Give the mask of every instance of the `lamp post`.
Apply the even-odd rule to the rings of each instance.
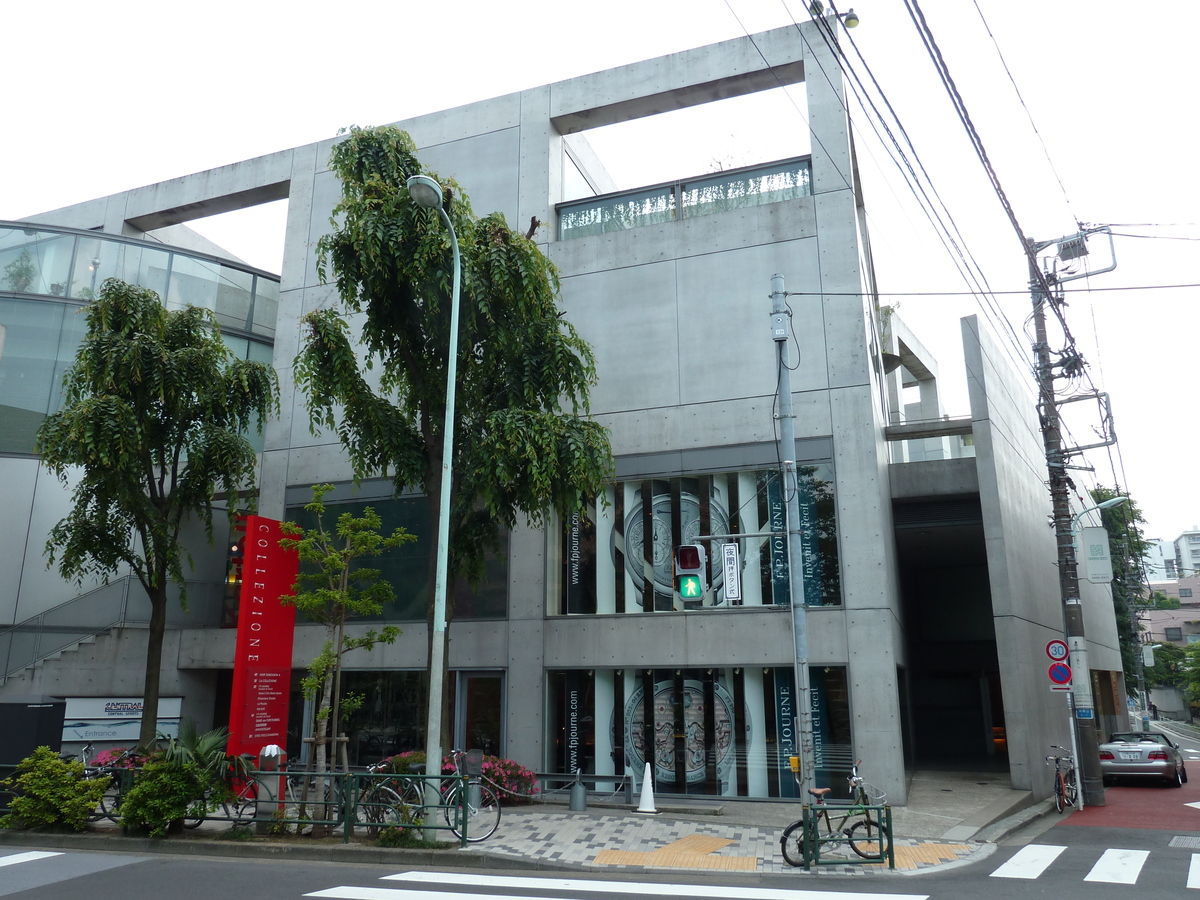
[[[413,203],[422,208],[435,209],[449,232],[452,247],[453,269],[450,331],[448,342],[446,401],[442,436],[443,444],[438,525],[436,540],[436,564],[432,632],[430,644],[426,753],[426,776],[439,776],[441,772],[442,749],[440,745],[444,685],[446,610],[448,574],[448,547],[451,492],[455,402],[461,275],[460,251],[454,227],[443,205],[443,190],[435,180],[425,175],[414,175],[407,179],[406,186]],[[436,779],[429,779],[425,787],[427,806],[434,807],[441,803]],[[426,838],[434,841],[437,837],[431,828]]]

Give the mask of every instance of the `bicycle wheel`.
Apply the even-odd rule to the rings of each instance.
[[[355,810],[357,826],[364,827],[368,836],[375,837],[383,828],[401,825],[399,809],[401,802],[399,795],[390,788],[383,785],[376,785],[360,796]]]
[[[780,840],[781,852],[785,860],[790,866],[797,867],[804,865],[804,835],[803,820],[799,820],[788,826],[784,831]]]
[[[207,798],[199,798],[191,802],[183,821],[183,827],[189,829],[194,829],[199,827],[205,820],[207,813],[208,803]]]
[[[1073,769],[1064,780],[1064,797],[1067,808],[1073,808],[1076,806],[1078,794],[1077,779],[1077,774]]]
[[[854,824],[847,832],[850,847],[857,855],[865,859],[876,860],[882,860],[886,842],[886,833],[882,824],[868,816]]]
[[[466,825],[468,842],[478,842],[490,837],[497,829],[501,815],[501,808],[498,798],[490,788],[478,784],[480,795],[478,805],[471,804],[468,800],[465,811],[467,819]],[[456,837],[462,838],[462,825],[459,821],[459,805],[458,788],[446,797],[446,805],[443,809],[444,819]],[[471,789],[477,786],[473,784],[467,788],[469,799]]]
[[[222,805],[224,816],[236,826],[245,825],[255,820],[257,809],[255,793],[255,786],[253,782],[247,782],[234,795],[223,801]]]
[[[89,818],[91,822],[106,818],[114,822],[118,822],[120,815],[119,809],[120,803],[119,787],[115,777],[99,800],[96,808]]]
[[[1061,772],[1057,772],[1055,777],[1054,790],[1054,801],[1057,812],[1062,813],[1065,805],[1065,789],[1064,780]]]

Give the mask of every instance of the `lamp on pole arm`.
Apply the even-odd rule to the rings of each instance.
[[[449,558],[448,554],[455,406],[461,279],[460,251],[454,227],[444,207],[442,187],[433,179],[424,175],[413,175],[407,179],[406,186],[411,200],[419,207],[436,210],[451,238],[453,269],[450,330],[448,341],[446,400],[442,439],[442,457],[438,525],[436,540],[436,568],[430,648],[426,751],[426,776],[439,776],[441,772],[442,749],[440,744],[444,685],[446,610]],[[437,782],[434,777],[425,783],[426,804],[434,808],[441,803]],[[436,836],[431,829],[426,839],[435,840]]]

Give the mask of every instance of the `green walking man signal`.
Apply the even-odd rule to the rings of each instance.
[[[707,588],[707,564],[705,548],[700,544],[678,546],[675,553],[675,588],[682,600],[702,600]]]

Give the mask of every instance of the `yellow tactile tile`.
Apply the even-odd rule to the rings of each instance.
[[[960,854],[970,853],[973,849],[970,845],[958,844],[929,844],[923,843],[912,846],[900,845],[895,847],[896,866],[900,868],[917,868],[921,864],[933,865],[941,862],[952,861],[960,858]]]
[[[733,840],[706,835],[691,834],[653,851],[602,850],[593,861],[598,865],[624,865],[738,871],[756,871],[759,861],[754,857],[714,856],[713,852],[734,843]]]

